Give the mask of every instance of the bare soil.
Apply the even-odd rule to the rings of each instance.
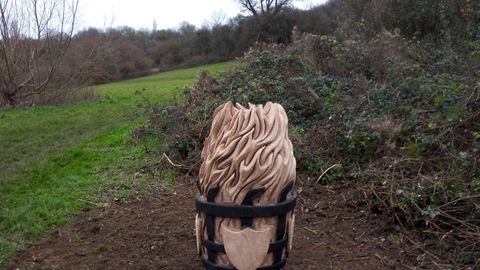
[[[121,204],[113,204],[102,207],[84,208],[82,212],[76,213],[70,223],[43,235],[37,244],[32,244],[17,253],[6,269],[203,269],[196,251],[194,224],[195,209],[194,198],[197,191],[193,178],[177,180],[174,188],[133,197]],[[331,186],[315,185],[315,178],[302,180],[297,179],[296,188],[299,195],[295,211],[296,219],[293,249],[290,254],[285,269],[456,269],[446,266],[446,260],[439,258],[395,229],[395,227],[378,207],[369,203],[371,195],[356,183],[336,184]]]

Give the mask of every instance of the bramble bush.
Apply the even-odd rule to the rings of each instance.
[[[184,173],[197,174],[200,164],[200,153],[209,130],[214,109],[227,101],[237,102],[247,107],[247,103],[263,104],[269,101],[280,103],[289,115],[289,130],[300,175],[323,176],[319,182],[326,184],[336,181],[356,181],[366,188],[368,205],[383,212],[390,217],[394,227],[424,239],[436,239],[428,244],[447,254],[452,263],[475,264],[480,258],[480,154],[480,89],[478,52],[480,47],[480,5],[475,1],[458,1],[457,14],[451,7],[454,1],[370,1],[346,0],[340,16],[338,32],[333,36],[294,35],[292,45],[255,44],[235,67],[217,75],[202,71],[194,85],[184,88],[175,105],[157,108],[142,131],[160,139],[157,147],[173,161],[162,163],[165,168],[180,170]],[[408,18],[421,24],[415,29],[407,22]],[[420,4],[424,9],[412,8]],[[459,15],[463,22],[455,21]],[[401,10],[398,15],[392,10]]]

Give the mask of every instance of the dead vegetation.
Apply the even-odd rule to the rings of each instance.
[[[451,41],[452,36],[444,36],[449,28],[430,36],[423,36],[421,42],[404,35],[402,26],[390,25],[390,29],[375,29],[375,20],[387,20],[382,16],[353,22],[350,17],[343,22],[350,25],[335,36],[299,35],[291,46],[258,44],[250,49],[236,68],[214,76],[202,72],[194,85],[184,89],[185,100],[174,106],[160,108],[151,118],[144,132],[149,132],[155,127],[162,139],[158,147],[175,163],[183,165],[179,174],[196,174],[200,163],[200,152],[211,123],[214,108],[227,101],[260,104],[270,101],[281,103],[289,115],[290,133],[297,162],[297,170],[325,185],[336,183],[356,183],[364,194],[369,210],[388,217],[392,230],[400,232],[413,244],[421,244],[433,257],[448,257],[452,264],[478,266],[480,258],[480,177],[479,160],[480,124],[480,88],[476,79],[478,65],[470,60],[477,50],[470,43],[479,44],[478,34],[467,39],[456,37],[459,44],[470,44],[455,50],[445,47],[446,41]],[[345,12],[357,12],[360,7],[367,15],[373,2],[361,7],[354,0],[346,2]],[[386,0],[383,9],[398,8]],[[354,37],[354,42],[341,40],[346,36]],[[165,169],[178,169],[165,162]],[[440,57],[433,61],[430,54]],[[408,1],[403,5],[412,5],[414,1]],[[478,23],[478,16],[470,19]],[[454,25],[455,30],[463,25]]]

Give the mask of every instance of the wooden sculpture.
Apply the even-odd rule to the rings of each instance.
[[[295,169],[296,163],[291,142],[288,137],[288,118],[282,106],[268,102],[265,107],[252,105],[247,109],[238,104],[235,108],[229,101],[215,110],[210,136],[206,140],[204,146],[198,184],[200,192],[196,198],[196,205],[199,212],[196,219],[197,247],[204,266],[208,269],[236,269],[243,270],[266,269],[281,269],[285,264],[286,257],[291,246],[294,220],[293,209],[295,205],[296,194],[292,190],[296,174]]]

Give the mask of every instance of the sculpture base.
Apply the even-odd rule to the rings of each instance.
[[[221,266],[219,266],[214,263],[209,261],[203,257],[201,257],[203,266],[208,270],[236,270],[237,268]],[[259,267],[255,270],[279,270],[283,268],[286,264],[286,259],[284,259],[279,262],[273,265]]]

